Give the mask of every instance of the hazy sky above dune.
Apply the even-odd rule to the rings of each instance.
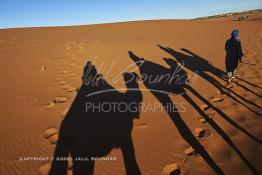
[[[154,19],[185,19],[211,15],[239,11],[262,8],[262,0],[185,0],[109,0],[0,0],[0,28],[13,28],[20,27],[43,26],[79,25],[84,24],[92,24],[124,21]]]

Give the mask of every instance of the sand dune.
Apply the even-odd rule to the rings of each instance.
[[[141,112],[139,119],[135,120],[132,134],[137,162],[143,175],[150,175],[167,174],[170,169],[178,168],[181,174],[208,175],[221,173],[235,175],[261,174],[262,150],[261,144],[262,136],[261,124],[262,104],[261,98],[262,94],[261,62],[262,52],[262,13],[249,14],[248,20],[234,21],[237,17],[233,16],[223,18],[195,20],[164,20],[144,21],[69,27],[42,27],[0,30],[0,49],[1,83],[0,90],[1,118],[0,175],[11,175],[48,174],[51,160],[24,160],[25,157],[52,157],[58,136],[59,126],[64,116],[63,112],[72,102],[80,85],[83,68],[87,61],[94,63],[99,73],[103,74],[108,83],[112,83],[114,78],[129,65],[134,63],[127,53],[131,50],[136,56],[152,62],[156,65],[160,65],[168,69],[170,65],[162,58],[184,64],[183,69],[191,78],[198,72],[191,89],[186,89],[188,96],[169,96],[173,103],[183,103],[187,109],[180,113],[182,119],[172,119],[172,114],[158,110],[154,112]],[[244,53],[244,62],[240,64],[237,74],[237,78],[231,83],[230,87],[226,87],[224,62],[225,56],[224,45],[234,27],[239,29]],[[113,149],[108,156],[117,157],[117,161],[96,161],[94,175],[118,175],[125,174],[125,166],[120,149]],[[143,91],[143,103],[150,103],[158,102],[157,98],[149,91]],[[112,85],[117,89],[126,89],[122,80]],[[189,128],[184,133],[178,132],[185,129],[175,125],[182,122]],[[141,81],[139,85],[142,90],[147,88]],[[193,149],[201,145],[201,150]],[[188,134],[195,136],[190,139]],[[68,172],[73,173],[69,166]],[[137,68],[135,73],[140,74]]]

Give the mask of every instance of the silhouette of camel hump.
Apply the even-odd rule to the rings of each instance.
[[[67,114],[61,124],[59,134],[59,138],[55,149],[54,158],[59,157],[66,157],[71,156],[73,160],[73,175],[93,174],[95,161],[91,159],[95,158],[107,156],[110,151],[114,148],[120,148],[123,155],[127,175],[141,174],[135,158],[135,152],[131,136],[131,132],[133,127],[133,121],[135,118],[139,118],[139,108],[143,98],[137,82],[138,78],[138,74],[125,72],[123,75],[126,85],[127,91],[123,93],[120,92],[113,87],[104,79],[102,75],[98,74],[94,65],[90,62],[88,62],[84,69],[82,80],[82,84]],[[49,175],[67,174],[67,161],[55,161],[54,159]],[[85,161],[78,161],[79,158],[85,159]],[[129,107],[132,102],[132,111]],[[120,108],[124,106],[126,109]],[[125,104],[120,106],[119,104]]]
[[[181,94],[185,92],[184,87],[184,85],[188,83],[188,78],[186,73],[178,64],[174,64],[177,62],[172,62],[172,65],[169,58],[164,58],[164,60],[170,67],[171,68],[167,68],[163,66],[152,62],[143,58],[140,58],[133,53],[134,52],[128,51],[129,55],[131,59],[135,62],[139,69],[141,76],[141,78],[144,84],[147,88],[156,92],[160,92],[168,94]]]

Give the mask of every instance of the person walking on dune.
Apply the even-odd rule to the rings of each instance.
[[[225,59],[227,73],[228,77],[228,83],[230,83],[231,82],[234,77],[235,79],[236,70],[238,66],[238,62],[240,61],[241,63],[243,55],[243,54],[241,46],[241,43],[239,39],[238,38],[239,30],[236,29],[231,32],[231,38],[227,40],[225,45],[226,55],[226,61]]]

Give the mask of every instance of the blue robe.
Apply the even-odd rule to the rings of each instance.
[[[236,39],[232,37],[226,41],[225,47],[226,53],[226,58],[225,62],[226,64],[226,68],[227,72],[232,72],[237,68],[239,60],[240,62],[243,55],[242,48],[241,49],[241,44],[240,40]]]

